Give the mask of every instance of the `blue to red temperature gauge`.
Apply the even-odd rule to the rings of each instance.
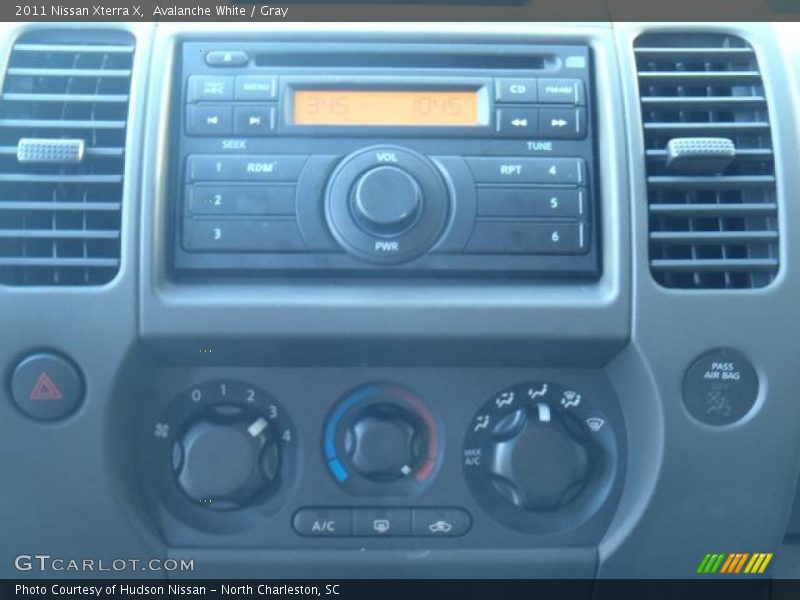
[[[323,455],[332,475],[348,492],[384,495],[413,494],[428,482],[436,470],[441,450],[439,429],[431,412],[419,397],[405,387],[395,384],[370,384],[358,388],[347,394],[331,413],[326,424],[323,440]]]

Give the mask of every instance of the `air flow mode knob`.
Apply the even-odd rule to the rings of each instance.
[[[581,432],[577,423],[568,422],[568,417],[556,414],[545,403],[518,410],[497,423],[493,433],[495,438],[491,466],[494,488],[509,501],[523,509],[533,511],[543,511],[555,509],[568,503],[581,492],[589,476],[589,455],[585,445],[580,440]]]

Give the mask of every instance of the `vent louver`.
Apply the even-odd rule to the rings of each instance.
[[[737,36],[712,34],[652,34],[642,34],[634,44],[638,76],[645,148],[649,214],[649,245],[651,274],[662,286],[674,288],[758,288],[771,283],[778,269],[778,229],[775,175],[770,127],[764,89],[755,54],[749,44]],[[669,148],[716,148],[733,143],[736,153],[722,164],[720,172],[701,160],[672,161],[683,168],[672,168],[667,164],[669,141],[676,140]]]
[[[12,50],[0,97],[0,285],[98,285],[112,280],[118,271],[120,260],[120,229],[127,119],[134,46],[134,38],[125,32],[74,30],[46,30],[31,32],[18,39]]]

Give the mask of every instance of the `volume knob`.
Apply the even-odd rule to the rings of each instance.
[[[331,235],[350,253],[369,262],[385,264],[400,264],[424,254],[436,243],[446,224],[449,207],[449,194],[440,170],[432,160],[407,148],[380,146],[365,149],[352,154],[341,161],[330,177],[326,193],[325,212]]]
[[[382,166],[373,169],[362,175],[355,187],[353,202],[354,213],[360,226],[369,232],[379,235],[392,235],[401,233],[413,224],[420,212],[423,199],[419,185],[413,177],[399,168],[390,166]]]

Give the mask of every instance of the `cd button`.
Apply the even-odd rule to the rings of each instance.
[[[537,109],[518,108],[504,108],[497,111],[497,128],[500,135],[507,137],[536,137],[538,128],[538,113]]]
[[[508,79],[497,79],[495,83],[495,96],[497,102],[506,103],[535,103],[537,99],[537,80],[532,78]]]
[[[187,114],[187,133],[190,135],[230,135],[232,132],[232,110],[230,106],[224,105],[220,106],[214,105],[202,105],[198,106],[189,106]]]
[[[193,102],[198,101],[208,101],[233,100],[233,86],[234,78],[231,76],[215,76],[193,75],[188,78],[189,97],[189,101]]]
[[[584,105],[583,85],[583,81],[576,79],[538,79],[538,102],[546,104],[559,104]]]
[[[275,121],[275,109],[271,107],[264,107],[236,106],[234,109],[234,133],[237,135],[266,135],[274,131]]]
[[[586,137],[586,116],[584,108],[541,108],[539,114],[539,137],[553,139],[582,139]]]

